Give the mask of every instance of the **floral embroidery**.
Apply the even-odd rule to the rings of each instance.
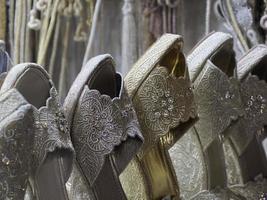
[[[87,130],[90,130],[90,135],[85,134],[81,134],[80,141],[82,145],[87,145],[92,151],[102,153],[109,153],[113,149],[114,145],[118,145],[122,136],[123,131],[122,130],[123,125],[122,124],[122,117],[118,106],[114,104],[109,96],[101,95],[98,91],[94,90],[84,94],[80,109],[81,111],[86,110],[86,112],[81,112],[78,123],[83,125],[82,128],[83,128],[82,132],[87,132]]]
[[[104,163],[105,157],[113,151],[114,147],[118,145],[129,136],[135,137],[137,136],[141,137],[141,135],[135,113],[131,105],[130,99],[125,97],[126,93],[122,92],[121,97],[112,99],[106,95],[102,95],[96,90],[90,90],[86,86],[81,96],[79,104],[77,108],[77,113],[74,119],[74,130],[72,136],[77,155],[77,159],[83,170],[83,172],[92,186],[99,173]]]
[[[169,74],[167,69],[164,67],[157,67],[152,71],[150,75],[146,80],[141,86],[138,91],[138,96],[137,94],[133,101],[136,106],[137,104],[136,109],[140,124],[144,132],[146,132],[145,137],[145,143],[144,148],[147,148],[151,146],[156,144],[160,137],[164,136],[168,133],[170,129],[175,128],[182,122],[186,122],[190,117],[195,119],[196,115],[196,110],[194,102],[193,93],[190,85],[190,81],[183,78],[177,78]]]
[[[263,81],[259,80],[257,76],[251,75],[241,84],[241,96],[244,106],[244,113],[245,111],[244,117],[239,122],[239,129],[231,135],[232,141],[235,145],[238,155],[241,155],[255,135],[256,134],[262,134],[263,129],[266,124],[267,126],[267,120],[266,122],[267,116],[267,84]]]
[[[246,81],[242,83],[241,87],[242,93],[242,98],[244,102],[245,112],[245,119],[247,123],[247,132],[254,133],[262,130],[263,126],[267,124],[266,120],[267,118],[267,85],[265,81],[261,81],[255,76],[249,76]]]

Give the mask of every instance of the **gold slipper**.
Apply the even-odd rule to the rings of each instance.
[[[168,150],[192,125],[196,121],[197,117],[194,100],[185,59],[182,50],[182,39],[179,35],[165,34],[158,41],[154,43],[144,55],[139,60],[128,74],[125,80],[127,89],[135,107],[145,141],[143,148],[136,158],[132,161],[120,177],[124,189],[128,199],[179,199],[179,189],[174,170],[169,155]]]

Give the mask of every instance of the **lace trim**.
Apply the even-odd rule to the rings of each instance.
[[[105,156],[111,153],[115,147],[121,144],[121,142],[126,140],[128,136],[142,138],[134,109],[133,108],[130,100],[127,96],[126,91],[123,91],[120,98],[115,98],[111,99],[108,95],[102,95],[96,90],[91,90],[86,86],[81,96],[79,104],[76,111],[76,115],[74,119],[74,129],[72,137],[77,155],[77,160],[90,184],[92,186],[101,170],[105,160]]]
[[[33,154],[34,160],[33,169],[37,169],[42,163],[46,157],[48,152],[52,152],[56,150],[56,148],[61,149],[66,149],[72,152],[74,151],[70,140],[70,132],[68,123],[64,116],[63,111],[60,105],[56,89],[53,86],[50,90],[50,97],[47,99],[46,106],[42,107],[39,109],[34,108],[33,115],[34,113],[34,117],[35,123],[34,121],[35,130],[34,147]]]
[[[133,100],[139,121],[140,124],[144,133],[145,141],[143,148],[143,153],[149,148],[154,145],[157,144],[160,138],[167,135],[171,129],[176,128],[180,123],[188,121],[191,118],[195,118],[197,115],[192,89],[190,85],[190,81],[185,79],[182,77],[178,78],[173,76],[169,74],[168,70],[164,67],[156,67],[150,74],[140,87],[136,96]]]

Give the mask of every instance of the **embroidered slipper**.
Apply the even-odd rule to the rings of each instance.
[[[73,155],[73,149],[70,141],[69,132],[69,127],[65,118],[59,102],[57,92],[47,72],[40,65],[29,63],[23,63],[15,66],[11,69],[6,77],[1,89],[1,93],[5,92],[13,88],[17,89],[21,94],[33,108],[34,126],[34,144],[32,152],[31,175],[30,180],[34,194],[38,199],[43,200],[49,199],[52,200],[63,200],[68,199],[65,184],[68,179],[72,169]]]
[[[175,169],[177,177],[180,182],[181,197],[185,199],[210,199],[211,195],[220,199],[238,199],[242,198],[232,193],[227,187],[224,155],[222,138],[227,135],[228,129],[235,124],[242,115],[242,105],[239,90],[239,82],[234,76],[235,61],[234,52],[232,48],[232,39],[230,35],[218,32],[213,32],[207,36],[197,44],[189,54],[187,58],[190,77],[193,82],[194,93],[198,108],[199,120],[192,129],[187,132],[177,143],[171,155],[176,158],[176,162]]]
[[[124,86],[123,80],[120,74],[116,73],[113,60],[110,55],[101,55],[91,59],[82,69],[73,84],[65,100],[64,107],[67,118],[71,125],[71,137],[76,153],[76,164],[77,168],[75,173],[79,171],[83,178],[86,187],[80,185],[76,185],[75,181],[80,178],[78,174],[74,175],[72,180],[70,193],[73,199],[77,199],[76,195],[78,190],[81,196],[91,197],[89,199],[126,199],[125,195],[119,180],[119,176],[131,160],[136,154],[143,142],[136,115]]]
[[[259,199],[262,194],[267,192],[267,182],[265,178],[267,177],[267,160],[264,148],[263,143],[267,136],[265,128],[267,124],[267,91],[266,76],[267,54],[267,47],[264,45],[257,45],[249,51],[238,61],[237,68],[237,74],[241,84],[241,97],[244,109],[244,116],[238,123],[238,128],[233,130],[230,134],[229,140],[225,143],[225,147],[227,154],[226,161],[229,187],[238,194],[243,194],[248,199]]]
[[[128,199],[179,199],[179,191],[178,184],[170,156],[168,151],[175,143],[194,123],[197,119],[196,109],[195,105],[187,68],[182,50],[183,41],[179,35],[165,34],[149,48],[145,54],[140,58],[127,75],[125,80],[127,89],[133,101],[145,140],[144,146],[138,155],[125,170],[120,178],[123,182],[123,186],[126,192]]]

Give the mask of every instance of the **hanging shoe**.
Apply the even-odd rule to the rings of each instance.
[[[151,46],[147,52],[138,60],[126,77],[125,82],[137,113],[137,114],[145,140],[144,146],[138,156],[133,160],[120,177],[128,199],[138,199],[142,200],[151,199],[179,199],[179,191],[178,184],[168,151],[183,134],[187,130],[192,126],[197,119],[197,115],[192,91],[187,68],[182,50],[183,41],[179,35],[165,34]]]
[[[226,159],[228,180],[228,184],[231,189],[238,194],[242,194],[247,199],[260,199],[261,195],[267,192],[267,179],[263,179],[267,177],[267,160],[265,150],[263,144],[264,141],[267,137],[267,133],[265,127],[267,124],[267,86],[266,82],[267,78],[266,74],[267,58],[267,46],[263,45],[258,45],[250,50],[250,51],[239,60],[237,67],[237,74],[241,84],[241,96],[244,107],[244,117],[238,121],[238,128],[234,129],[230,132],[230,138],[225,143]]]
[[[242,106],[239,91],[239,82],[234,78],[235,56],[232,46],[233,41],[230,35],[218,32],[213,32],[207,36],[195,46],[188,56],[187,59],[190,77],[193,84],[195,97],[198,107],[199,120],[192,129],[185,134],[170,151],[171,157],[175,162],[175,170],[179,183],[182,199],[240,199],[225,187],[227,186],[224,153],[222,143],[222,138],[226,135],[229,128],[235,124],[242,115]]]
[[[29,153],[33,147],[33,126],[32,108],[17,90],[12,89],[0,95],[0,199],[6,200],[7,199],[23,199],[24,197],[30,172],[29,167],[30,169],[31,154]]]
[[[13,88],[17,89],[21,94],[33,108],[34,126],[34,133],[33,149],[27,153],[32,153],[31,172],[30,181],[35,197],[40,200],[64,200],[68,199],[65,184],[68,179],[72,169],[73,151],[69,136],[69,127],[65,118],[64,117],[62,109],[58,100],[58,96],[55,88],[48,74],[41,66],[30,63],[24,63],[13,67],[9,72],[5,79],[0,92],[3,93]]]
[[[115,71],[114,61],[110,55],[101,55],[91,59],[82,69],[73,84],[65,100],[64,107],[68,120],[71,125],[71,137],[76,153],[76,167],[70,185],[70,193],[71,199],[98,199],[105,200],[113,199],[115,200],[126,199],[126,197],[120,183],[119,176],[131,160],[136,154],[143,143],[143,139],[139,127],[138,121],[130,99],[124,87],[122,76]],[[83,178],[83,183],[77,185]]]

